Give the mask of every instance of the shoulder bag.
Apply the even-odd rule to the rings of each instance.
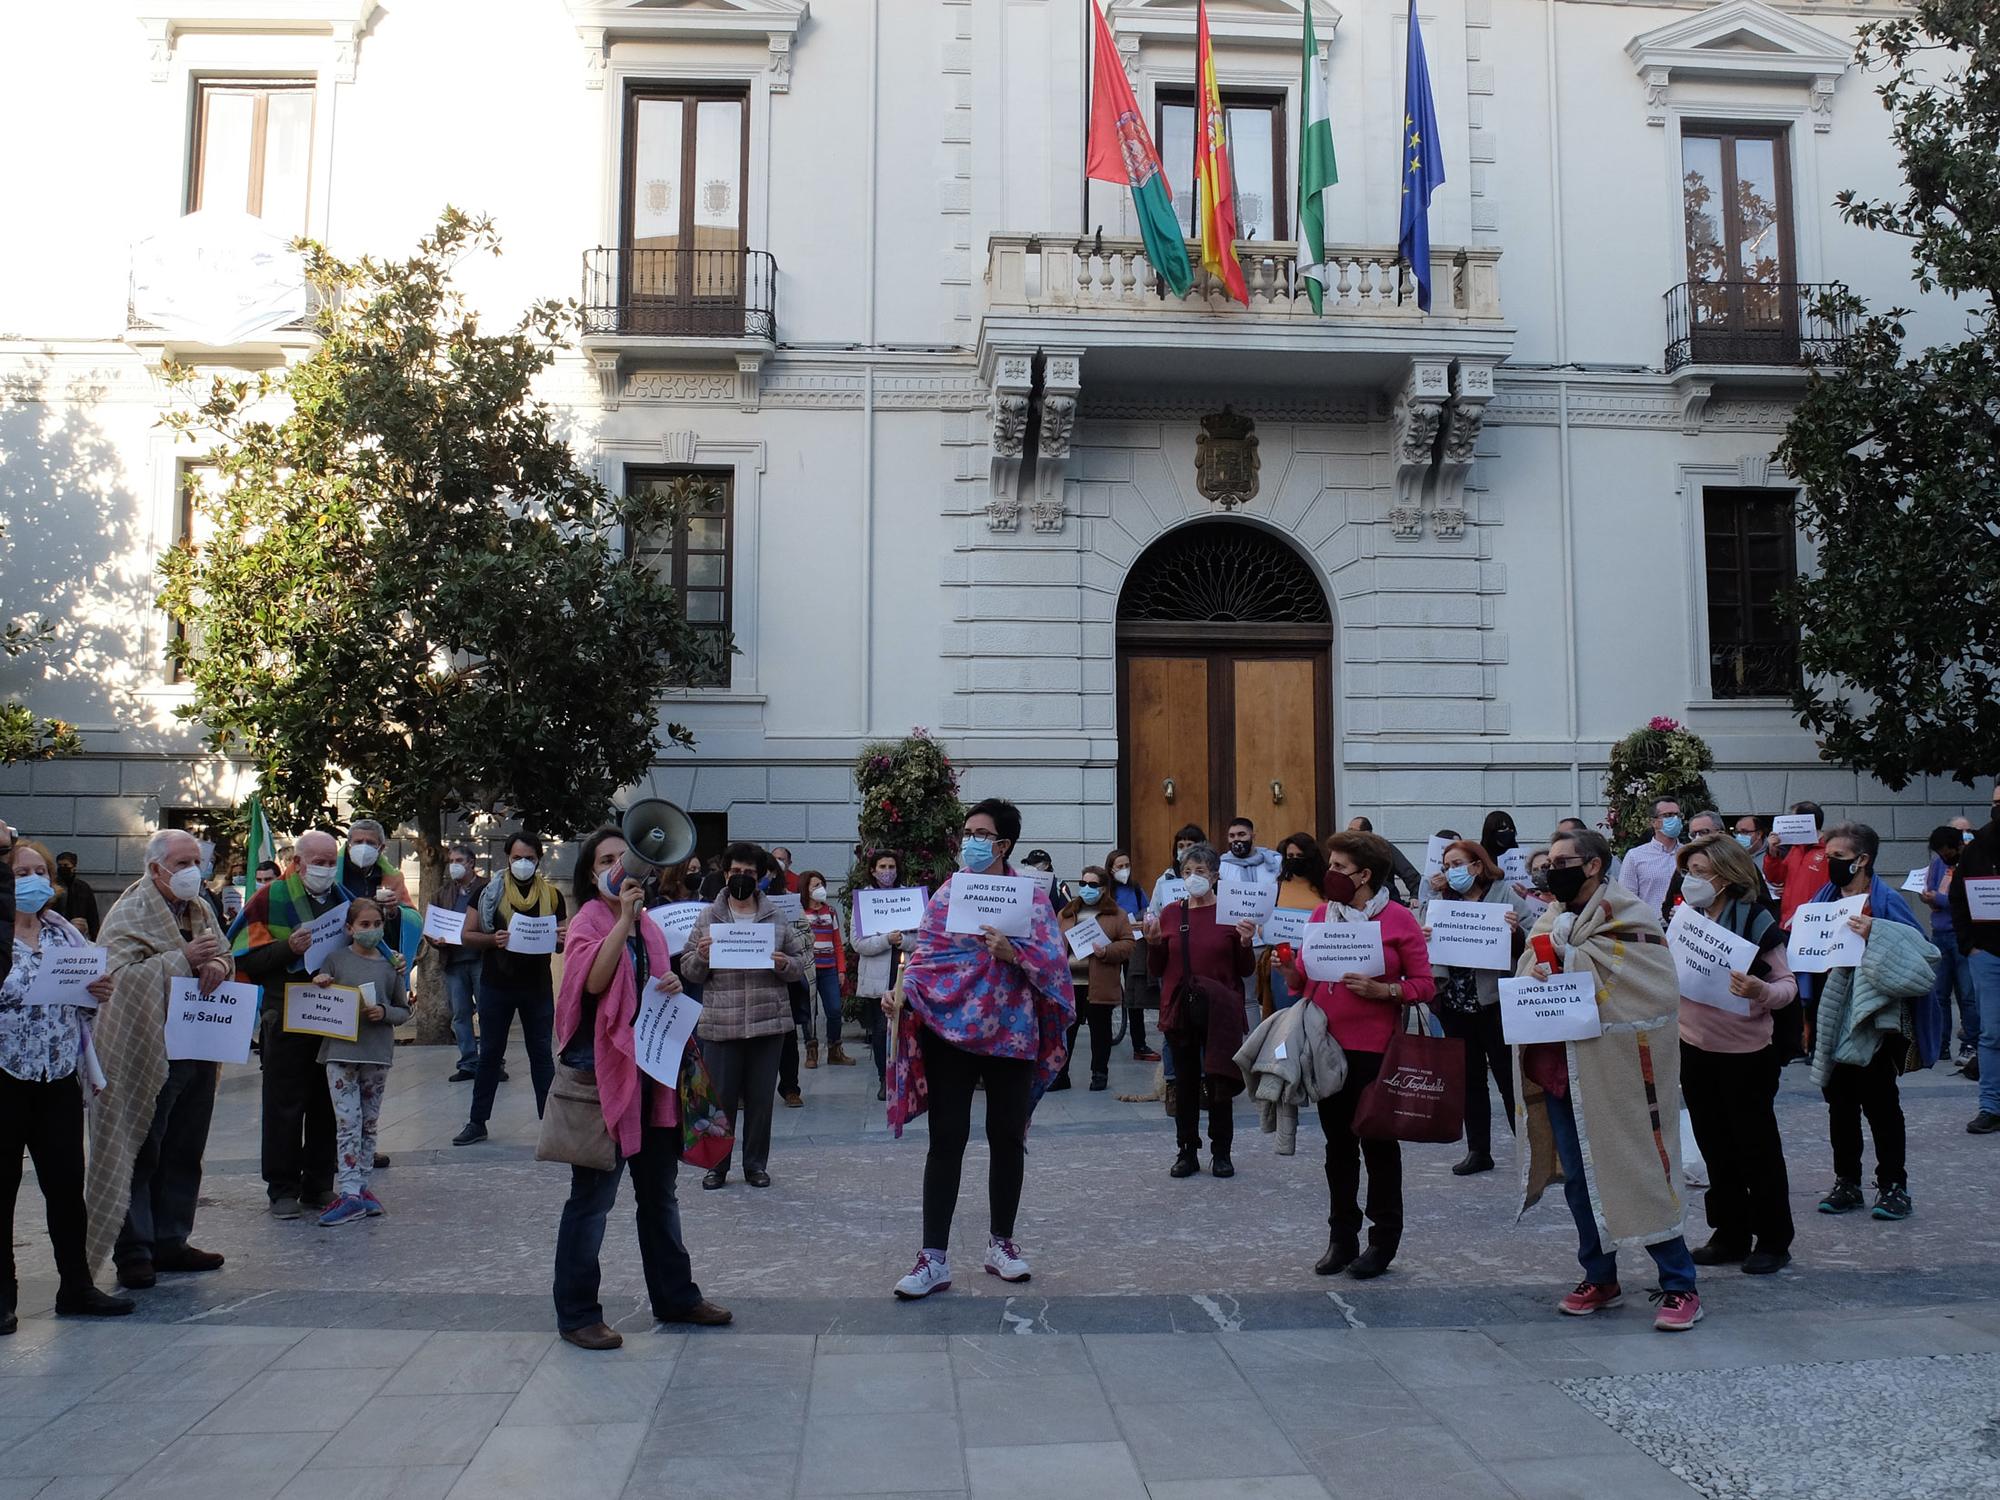
[[[536,1160],[561,1162],[598,1171],[613,1171],[617,1164],[617,1152],[604,1119],[596,1075],[558,1062],[544,1109],[535,1151]]]
[[[1424,1143],[1448,1143],[1458,1140],[1463,1128],[1466,1046],[1463,1040],[1432,1035],[1428,1009],[1415,1005],[1387,1044],[1377,1078],[1363,1088],[1355,1109],[1351,1126],[1356,1137]],[[1410,1020],[1417,1022],[1419,1030],[1408,1030]]]

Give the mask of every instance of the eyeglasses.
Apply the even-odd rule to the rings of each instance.
[[[1550,867],[1560,869],[1580,868],[1588,863],[1587,859],[1574,857],[1568,858],[1551,858]]]
[[[996,838],[997,834],[994,830],[982,829],[975,829],[968,827],[961,829],[960,839],[977,838]]]

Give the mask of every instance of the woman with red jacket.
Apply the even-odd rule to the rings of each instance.
[[[1350,972],[1336,982],[1309,981],[1295,966],[1291,983],[1326,1015],[1330,1032],[1347,1056],[1347,1080],[1340,1091],[1317,1104],[1326,1139],[1326,1173],[1330,1192],[1329,1247],[1313,1268],[1318,1275],[1332,1275],[1344,1270],[1360,1280],[1381,1275],[1394,1259],[1403,1227],[1400,1148],[1395,1140],[1359,1139],[1351,1127],[1362,1090],[1376,1079],[1392,1034],[1403,1024],[1402,1007],[1430,1001],[1435,986],[1423,933],[1412,913],[1389,898],[1394,855],[1388,842],[1373,833],[1342,832],[1327,840],[1326,904],[1313,913],[1311,922],[1380,923],[1385,973],[1377,979]],[[1370,1243],[1361,1251],[1360,1167],[1365,1160],[1368,1177],[1366,1204]]]
[[[1187,900],[1155,908],[1146,918],[1147,963],[1160,982],[1162,1032],[1166,1036],[1178,1082],[1176,1114],[1178,1152],[1169,1176],[1183,1179],[1199,1172],[1200,1112],[1205,1099],[1208,1105],[1212,1174],[1218,1178],[1232,1177],[1233,1096],[1244,1084],[1233,1058],[1247,1031],[1241,981],[1254,971],[1254,923],[1221,923],[1216,911],[1220,856],[1214,847],[1198,842],[1183,852],[1177,867],[1187,887]],[[1211,993],[1205,997],[1187,981],[1207,981]]]

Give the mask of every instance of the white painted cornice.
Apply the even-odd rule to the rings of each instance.
[[[610,47],[618,41],[751,39],[764,41],[769,51],[770,89],[782,93],[789,88],[791,45],[809,13],[809,0],[568,0],[568,8],[586,52],[586,83],[601,87]]]
[[[191,33],[272,34],[327,38],[334,46],[338,81],[352,81],[359,39],[378,9],[378,0],[185,0],[139,0],[134,12],[149,40],[154,81],[165,81],[180,37]]]

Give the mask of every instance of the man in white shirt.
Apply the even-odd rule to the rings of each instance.
[[[1676,860],[1683,823],[1678,799],[1663,797],[1655,801],[1651,820],[1654,836],[1652,840],[1627,852],[1619,878],[1621,884],[1649,906],[1657,909],[1663,904],[1676,869]]]

